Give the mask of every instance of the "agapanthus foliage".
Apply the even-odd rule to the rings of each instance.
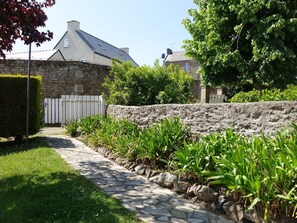
[[[6,58],[4,51],[10,51],[13,49],[13,45],[17,39],[23,40],[25,44],[36,43],[37,47],[38,46],[45,41],[50,41],[53,37],[53,33],[47,30],[46,32],[40,31],[37,29],[40,27],[45,27],[45,22],[47,21],[47,17],[43,9],[53,6],[55,4],[55,0],[46,0],[42,1],[30,0],[0,0],[0,57]]]

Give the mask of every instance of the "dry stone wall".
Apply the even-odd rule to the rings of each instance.
[[[264,102],[262,103],[244,103],[232,104],[228,103],[220,104],[202,104],[180,105],[175,104],[169,105],[136,106],[129,106],[109,105],[107,109],[107,114],[111,115],[119,119],[125,118],[133,121],[142,126],[146,126],[168,117],[179,116],[186,125],[190,126],[193,135],[198,136],[225,129],[230,128],[244,135],[250,135],[263,133],[273,135],[278,131],[289,126],[291,122],[297,123],[297,102]]]
[[[31,75],[42,75],[43,98],[59,98],[62,94],[71,95],[98,95],[102,94],[103,90],[102,85],[104,78],[108,75],[110,71],[110,67],[99,65],[80,62],[74,61],[56,61],[32,60],[31,65]],[[28,70],[28,64],[27,60],[0,60],[0,74],[27,74]]]

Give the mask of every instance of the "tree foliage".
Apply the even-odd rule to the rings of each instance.
[[[200,71],[205,83],[214,86],[241,86],[249,82],[256,88],[261,88],[262,83],[270,87],[285,88],[287,84],[297,83],[297,0],[194,0],[200,9],[194,9],[188,10],[191,18],[183,21],[186,28],[192,36],[192,40],[186,40],[184,46],[188,55],[196,59],[200,64]]]
[[[178,66],[170,65],[168,68],[162,67],[156,64],[152,67],[147,66],[135,67],[129,62],[122,63],[114,61],[112,67],[110,75],[105,80],[103,85],[107,90],[106,100],[109,104],[130,105],[148,105],[157,104],[180,103],[189,103],[191,99],[191,87],[194,79],[188,74],[180,70]]]
[[[51,40],[53,36],[53,33],[49,31],[43,32],[38,31],[37,27],[44,27],[47,17],[43,9],[49,7],[53,6],[55,4],[55,0],[45,0],[42,2],[34,0],[0,0],[0,57],[6,58],[4,51],[11,51],[16,40],[18,39],[23,40],[25,44],[29,44],[35,42],[37,46],[38,46],[45,41]]]

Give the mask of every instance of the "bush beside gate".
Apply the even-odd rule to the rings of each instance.
[[[0,136],[5,137],[25,135],[26,131],[26,116],[27,94],[27,76],[17,75],[0,75]],[[40,128],[41,120],[41,77],[35,77],[30,78],[30,99],[29,122],[29,134],[33,134],[37,133]]]

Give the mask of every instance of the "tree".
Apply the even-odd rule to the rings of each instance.
[[[47,18],[43,9],[55,5],[55,0],[45,0],[44,2],[40,2],[33,0],[0,0],[0,57],[6,58],[4,51],[12,51],[13,45],[17,39],[23,40],[25,44],[29,44],[35,42],[38,47],[42,42],[51,40],[53,37],[53,33],[49,31],[43,32],[38,31],[37,28],[45,26],[45,22]]]
[[[285,88],[287,84],[297,83],[297,0],[193,0],[200,9],[193,9],[189,10],[189,15],[193,18],[184,20],[183,24],[192,36],[192,40],[186,40],[184,47],[187,54],[197,60],[200,64],[200,71],[205,83],[212,86],[239,87],[251,82],[253,88],[260,88],[264,85],[270,87]]]

